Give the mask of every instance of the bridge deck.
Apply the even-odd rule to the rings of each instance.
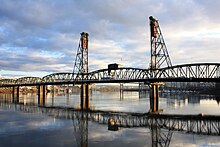
[[[106,69],[102,69],[87,73],[87,74],[80,75],[72,73],[55,73],[42,77],[43,78],[37,77],[22,77],[18,79],[0,79],[0,87],[26,86],[49,85],[71,84],[94,83],[117,83],[140,82],[170,82],[174,81],[179,82],[220,82],[220,63],[199,63],[197,64],[188,64],[180,65],[153,70],[148,69],[130,68],[120,68],[112,70]]]

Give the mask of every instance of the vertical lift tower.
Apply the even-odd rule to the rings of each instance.
[[[73,70],[73,74],[74,76],[72,77],[74,85],[75,85],[77,79],[85,80],[88,79],[88,38],[89,34],[85,32],[82,32],[81,35],[77,52],[74,66]],[[89,83],[83,83],[85,84],[81,84],[81,102],[80,106],[82,110],[86,110],[89,109],[89,89]]]
[[[150,25],[150,33],[151,51],[151,55],[150,66],[149,68],[151,72],[151,78],[156,78],[156,74],[157,72],[162,66],[171,67],[172,65],[165,43],[161,30],[159,26],[158,20],[152,16],[149,17]],[[159,107],[158,105],[159,101],[159,97],[158,93],[159,87],[162,83],[158,82],[154,82],[149,85],[151,90],[150,91],[150,108],[149,112],[151,112],[155,113],[159,112]]]

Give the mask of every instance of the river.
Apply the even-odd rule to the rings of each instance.
[[[69,146],[73,147],[82,146],[101,147],[114,146],[141,147],[166,146],[167,141],[170,147],[178,147],[182,146],[186,147],[197,146],[220,146],[219,136],[189,134],[181,131],[177,132],[177,131],[162,130],[163,134],[156,134],[159,135],[165,135],[164,140],[154,140],[152,136],[156,135],[148,127],[122,128],[117,131],[112,131],[108,130],[108,126],[105,124],[101,124],[90,120],[83,123],[86,128],[80,130],[80,124],[78,121],[78,124],[71,119],[61,118],[43,114],[38,112],[24,112],[13,109],[12,99],[10,94],[0,94],[0,100],[1,104],[0,111],[0,147],[17,146],[29,146],[33,147],[42,146],[65,147]],[[219,97],[210,95],[184,94],[177,93],[175,94],[161,94],[159,101],[159,107],[163,110],[162,114],[195,114],[220,115]],[[92,91],[90,99],[90,109],[95,110],[112,111],[129,112],[146,113],[149,109],[149,94],[147,93],[141,96],[138,92],[124,92],[121,98],[119,92],[106,92]],[[75,108],[79,108],[80,104],[79,93],[53,95],[48,93],[45,105],[48,106]],[[29,105],[31,104],[36,106],[38,103],[38,99],[36,94],[29,94],[25,95],[21,95],[19,101],[23,105]],[[8,104],[7,107],[3,104]]]

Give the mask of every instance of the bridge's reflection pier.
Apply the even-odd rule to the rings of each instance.
[[[77,144],[78,147],[87,147],[88,145],[88,121],[89,121],[88,117],[88,113],[84,111],[81,112],[83,113],[81,113],[75,117],[72,117],[74,130],[74,134]]]
[[[171,130],[167,130],[161,129],[159,125],[156,124],[158,123],[152,123],[152,124],[150,128],[151,131],[152,147],[169,147],[169,143],[170,144],[173,132]]]

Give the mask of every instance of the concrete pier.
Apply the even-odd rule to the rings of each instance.
[[[163,84],[161,83],[155,82],[157,83],[151,83],[149,84],[150,90],[150,108],[149,112],[155,113],[159,113],[161,110],[159,108],[159,87]]]
[[[19,86],[13,86],[12,89],[12,96],[13,102],[18,103],[19,103],[19,95],[20,97],[19,92]]]
[[[45,105],[46,101],[46,96],[47,90],[46,89],[46,85],[39,85],[38,88],[38,105]]]
[[[89,84],[82,84],[81,87],[81,94],[80,98],[81,96],[80,106],[82,110],[88,110],[90,107],[90,88]]]

